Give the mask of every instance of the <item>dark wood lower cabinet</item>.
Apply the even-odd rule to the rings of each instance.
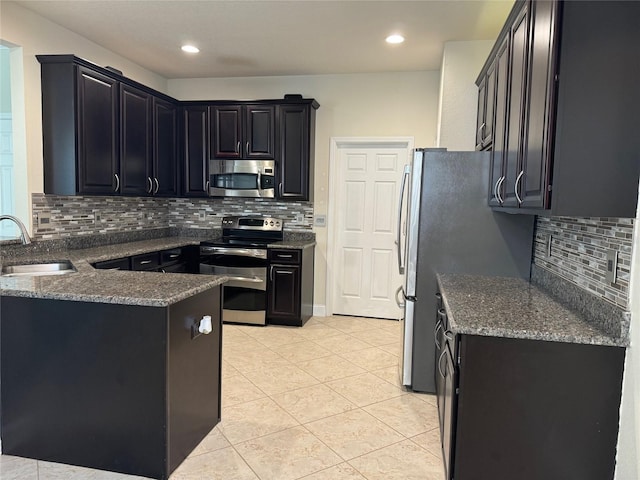
[[[302,249],[269,249],[269,255],[270,263],[268,271],[267,304],[267,323],[272,324],[299,326],[303,326],[312,315],[313,305],[313,277],[314,247]]]
[[[219,286],[167,307],[156,307],[11,297],[3,297],[0,305],[1,419],[3,453],[19,456],[162,479],[168,478],[171,473],[220,420],[221,312],[221,288]],[[192,333],[203,315],[212,315],[213,331],[207,335]]]
[[[444,417],[443,451],[448,469],[447,478],[458,480],[532,480],[551,479],[574,480],[609,480],[614,478],[623,367],[625,348],[469,335],[458,335],[447,345],[457,345],[460,354],[446,355],[449,359],[440,365],[445,378],[444,407],[439,414]]]

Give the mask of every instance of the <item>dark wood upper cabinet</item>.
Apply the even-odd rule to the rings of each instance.
[[[77,162],[77,194],[111,194],[120,192],[118,137],[118,81],[84,67],[77,67],[77,115],[74,123],[77,129],[77,154],[64,161],[65,165],[69,161]],[[69,119],[60,119],[56,109],[55,98],[48,105],[51,115],[42,122],[47,124],[44,131],[59,131],[63,129],[69,134],[69,129],[60,125],[51,124]],[[52,187],[55,191],[57,183],[52,185],[45,182],[45,193],[58,193],[46,187]],[[52,139],[52,142],[73,142],[73,137],[63,139]],[[56,91],[56,84],[43,88],[43,93],[51,88]],[[61,194],[76,194],[63,187]],[[61,98],[57,101],[70,101],[76,103],[73,98]],[[45,157],[45,162],[49,160],[55,162],[56,159]],[[44,171],[51,172],[54,165]],[[73,79],[66,79],[73,84]]]
[[[560,216],[635,217],[638,195],[640,137],[635,131],[640,120],[640,89],[640,69],[629,67],[638,63],[635,45],[640,44],[640,31],[633,19],[640,18],[640,2],[610,1],[540,1],[518,0],[476,82],[479,87],[478,127],[486,115],[487,75],[492,65],[498,65],[496,88],[495,119],[493,134],[492,177],[489,189],[489,205],[506,211]],[[505,41],[510,42],[506,95],[501,85],[500,61]],[[501,103],[505,97],[507,107],[502,118]]]
[[[211,137],[210,142],[212,146],[211,157],[215,159],[275,159],[275,105],[235,105],[215,105],[211,107],[210,123],[211,127]]]
[[[315,110],[317,107],[310,103],[293,105],[280,105],[279,112],[280,136],[279,140],[278,185],[277,195],[281,198],[288,199],[311,200],[312,196],[314,160]]]
[[[171,98],[112,72],[71,55],[39,55],[36,59],[42,64],[43,146],[45,193],[63,195],[177,195],[178,136],[176,104]]]
[[[227,159],[276,161],[276,198],[309,201],[312,196],[315,129],[315,112],[320,105],[314,100],[292,95],[276,100],[180,102],[112,71],[71,55],[38,55],[42,76],[44,193],[62,195],[118,195],[208,197],[208,174],[210,161]]]
[[[178,144],[179,140],[178,119],[178,107],[172,103],[154,97],[153,102],[153,124],[154,128],[153,141],[153,165],[154,177],[153,194],[160,196],[177,196],[179,192],[178,185],[178,165],[179,157]]]
[[[132,195],[143,195],[152,194],[154,189],[152,166],[152,98],[149,94],[131,86],[120,83],[120,90],[120,193]]]
[[[208,106],[190,106],[184,108],[184,149],[183,176],[182,195],[198,197],[208,196],[208,161],[209,157],[208,130]]]
[[[489,205],[494,206],[499,206],[502,204],[501,187],[504,180],[503,171],[503,166],[505,162],[505,156],[506,152],[505,147],[508,116],[507,116],[509,57],[510,36],[506,35],[503,39],[497,50],[496,57],[492,65],[494,70],[495,84],[494,112],[493,127],[493,140],[491,145],[490,190]]]

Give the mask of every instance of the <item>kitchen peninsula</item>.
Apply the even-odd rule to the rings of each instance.
[[[13,255],[0,259],[5,265],[70,260],[77,272],[55,276],[0,276],[2,445],[3,453],[157,478],[166,479],[220,419],[221,313],[221,285],[227,279],[223,276],[175,274],[94,269],[91,264],[119,257],[198,245],[199,239],[186,237],[167,237],[74,250],[42,248],[46,242],[14,249]]]

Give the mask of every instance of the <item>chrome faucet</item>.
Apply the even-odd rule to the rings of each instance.
[[[17,225],[21,232],[20,237],[23,245],[29,244],[31,243],[31,239],[24,224],[16,217],[11,215],[0,215],[0,221],[5,220],[11,220]]]

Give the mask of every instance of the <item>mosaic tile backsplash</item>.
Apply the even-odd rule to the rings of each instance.
[[[533,264],[548,270],[625,310],[629,309],[629,286],[634,220],[626,218],[582,218],[560,217],[538,217],[535,230]],[[608,249],[619,251],[616,283],[611,283],[606,280],[607,262],[606,257]],[[550,234],[552,239],[551,256],[547,256],[547,239]]]
[[[35,239],[58,239],[73,236],[123,232],[166,228],[170,227],[200,229],[220,228],[222,217],[228,215],[255,215],[272,216],[285,219],[285,230],[290,231],[311,232],[313,227],[313,204],[309,202],[285,202],[267,199],[231,199],[205,198],[201,199],[129,197],[62,196],[38,194],[32,194],[33,216],[32,220]]]

